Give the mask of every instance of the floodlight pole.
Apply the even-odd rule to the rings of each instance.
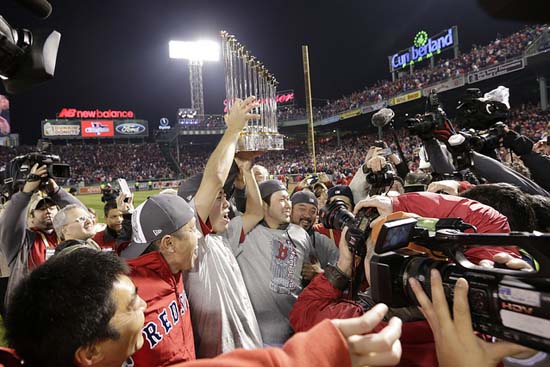
[[[202,60],[189,60],[189,74],[191,97],[191,107],[197,111],[198,116],[201,121],[204,119],[204,113],[205,115],[204,106],[203,81],[202,74],[202,67],[203,63]]]

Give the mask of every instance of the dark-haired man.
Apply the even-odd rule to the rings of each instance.
[[[116,248],[116,242],[118,237],[122,230],[123,226],[122,226],[124,218],[123,217],[123,212],[119,209],[116,201],[111,200],[105,203],[104,209],[104,213],[106,226],[104,230],[96,233],[96,234],[93,238],[99,245],[102,249],[113,250],[113,252]]]
[[[134,366],[130,356],[146,343],[143,332],[145,302],[141,299],[135,286],[128,276],[128,267],[121,259],[107,253],[84,248],[60,253],[39,267],[22,281],[15,291],[9,314],[5,321],[9,341],[28,367],[107,367]],[[364,335],[377,325],[387,311],[387,306],[380,305],[359,319],[326,321],[309,332],[293,337],[282,349],[238,350],[211,360],[206,359],[175,364],[148,364],[148,366],[184,367],[236,366],[262,367],[289,366],[310,366],[327,367],[337,365],[345,367],[357,367],[365,365],[394,365],[399,359],[401,349],[399,341],[401,322],[394,318],[389,326],[377,335]],[[0,355],[0,365],[8,366],[7,362],[14,363],[15,356],[2,351]]]
[[[260,328],[264,345],[281,345],[293,334],[288,321],[288,314],[297,296],[301,292],[302,270],[304,262],[308,260],[312,251],[311,240],[306,231],[301,227],[290,222],[291,204],[288,193],[284,184],[276,180],[268,180],[259,184],[260,193],[263,201],[264,220],[254,227],[242,242],[231,244],[244,278]]]
[[[302,271],[302,275],[304,279],[309,280],[318,273],[322,273],[324,268],[329,264],[335,264],[338,259],[338,249],[333,241],[325,235],[313,230],[313,225],[316,220],[318,212],[318,201],[315,195],[311,192],[307,190],[303,190],[292,194],[291,199],[292,205],[291,222],[302,227],[309,235],[312,241],[312,246],[314,250],[310,255],[310,259],[304,264]]]

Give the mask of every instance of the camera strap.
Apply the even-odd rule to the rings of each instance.
[[[27,177],[26,181],[29,182],[34,182],[39,181],[43,178],[41,176],[33,173],[30,173]]]

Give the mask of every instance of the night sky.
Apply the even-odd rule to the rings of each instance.
[[[219,30],[228,30],[268,67],[280,82],[279,90],[295,89],[298,105],[304,105],[304,96],[301,45],[309,45],[313,98],[334,99],[361,89],[379,79],[389,79],[387,56],[411,45],[414,36],[420,29],[434,34],[453,25],[458,25],[461,51],[468,52],[473,43],[484,45],[494,39],[497,34],[507,35],[522,28],[526,23],[494,19],[484,13],[474,0],[363,1],[246,1],[118,0],[106,1],[52,0],[53,14],[46,20],[38,19],[12,0],[1,0],[0,14],[15,28],[58,30],[62,35],[54,79],[20,95],[11,96],[12,132],[19,133],[23,144],[33,144],[40,135],[40,120],[54,117],[62,108],[134,110],[137,118],[147,119],[153,128],[163,116],[175,121],[177,107],[190,107],[190,99],[187,61],[168,58],[168,41],[172,39],[186,40],[207,39],[219,40]],[[222,113],[225,95],[222,63],[205,64],[203,71],[206,113]]]

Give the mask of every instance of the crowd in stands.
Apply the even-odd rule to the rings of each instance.
[[[175,178],[175,174],[169,167],[157,143],[144,143],[142,144],[102,144],[94,145],[88,144],[52,145],[50,153],[59,155],[63,163],[69,164],[71,168],[71,179],[67,184],[74,185],[82,182],[89,183],[109,182],[119,177],[123,177],[129,180],[142,180],[166,178]],[[0,155],[6,163],[16,156],[25,154],[37,150],[33,147],[27,146],[21,146],[16,148],[0,147]]]
[[[53,145],[52,153],[59,155],[72,168],[72,184],[81,182],[96,183],[123,177],[129,180],[142,180],[166,178],[173,178],[177,176],[169,167],[157,144],[146,143],[141,144],[91,145]],[[337,179],[352,176],[363,161],[369,148],[377,138],[377,134],[349,135],[343,134],[339,146],[335,136],[318,139],[316,146],[316,163],[318,172],[325,172]],[[284,152],[270,152],[258,158],[258,162],[266,167],[272,175],[302,175],[313,172],[313,162],[308,151],[307,142],[287,141]],[[517,109],[512,109],[507,125],[536,142],[550,134],[550,112],[543,112],[537,105],[524,105]],[[180,147],[179,164],[183,177],[189,177],[204,170],[204,166],[212,150],[211,146],[194,145]],[[412,172],[417,168],[419,159],[417,154],[422,141],[404,128],[397,131],[401,148]],[[15,156],[35,151],[33,147],[21,146],[16,148],[0,147],[0,155],[6,163]],[[398,150],[391,134],[387,133],[384,137],[394,152]],[[175,148],[172,153],[176,158]]]
[[[429,66],[414,70],[412,74],[407,72],[395,81],[387,80],[379,80],[373,86],[368,86],[363,90],[330,102],[326,106],[314,109],[314,119],[326,118],[344,111],[385,100],[403,93],[423,88],[445,80],[472,72],[491,65],[498,64],[522,55],[530,44],[534,40],[547,29],[547,25],[539,25],[527,27],[505,38],[499,36],[492,42],[485,46],[474,45],[469,53],[464,53],[453,59],[438,59],[433,68]],[[285,109],[279,115],[279,121],[305,119],[306,113],[304,108],[295,107],[291,109]]]

